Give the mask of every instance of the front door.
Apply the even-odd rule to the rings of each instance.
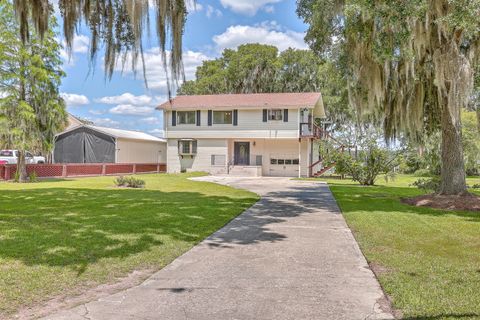
[[[250,153],[249,151],[250,147],[250,143],[248,142],[234,142],[234,165],[249,165]]]

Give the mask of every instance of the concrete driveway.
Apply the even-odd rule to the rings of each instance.
[[[200,179],[251,190],[261,195],[262,199],[223,228],[164,268],[140,285],[118,293],[51,316],[46,319],[200,319],[211,320],[220,319],[392,319],[383,293],[344,220],[327,185],[315,182],[297,181],[286,178],[256,178],[204,177]]]

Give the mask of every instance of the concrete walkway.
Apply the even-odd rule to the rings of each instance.
[[[46,319],[162,319],[203,319],[207,320],[246,319],[258,320],[263,319],[392,319],[391,314],[381,310],[386,301],[377,281],[367,264],[343,218],[327,185],[314,182],[296,181],[285,178],[253,178],[205,177],[201,179],[247,189],[262,195],[262,199],[223,228],[155,274],[141,285],[51,316]]]

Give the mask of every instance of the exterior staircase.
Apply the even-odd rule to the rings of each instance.
[[[336,164],[334,163],[332,163],[324,167],[320,170],[311,174],[313,175],[311,176],[315,177],[319,177],[326,173],[335,167]]]
[[[344,152],[347,146],[342,142],[333,137],[328,131],[312,123],[312,127],[310,138],[313,140],[321,139],[322,140],[330,140],[338,146],[336,149],[337,151]],[[328,172],[334,168],[336,164],[335,162],[330,163],[323,167],[323,160],[319,160],[311,165],[309,168],[310,172],[310,176],[315,177],[319,177]],[[318,171],[317,168],[321,168]]]

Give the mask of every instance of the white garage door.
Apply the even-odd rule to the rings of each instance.
[[[278,155],[273,154],[270,155],[269,170],[269,175],[272,176],[297,177],[299,176],[299,161],[298,156],[294,155]]]

